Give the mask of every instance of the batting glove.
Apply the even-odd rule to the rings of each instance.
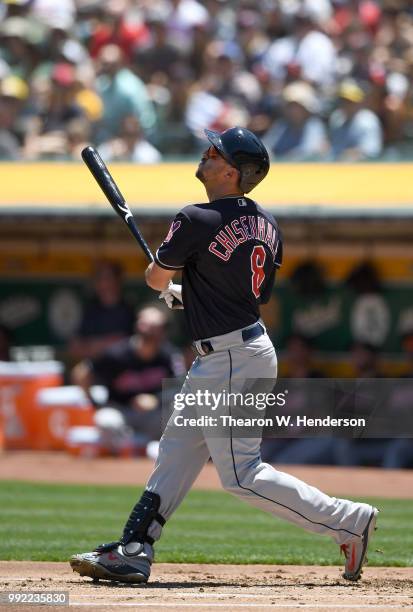
[[[159,299],[164,299],[167,305],[171,309],[184,309],[182,298],[182,286],[177,284],[173,284],[170,280],[168,286],[164,291],[162,291],[159,296]]]

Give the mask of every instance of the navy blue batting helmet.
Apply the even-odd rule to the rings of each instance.
[[[240,187],[244,193],[248,193],[267,175],[270,166],[269,155],[262,141],[252,132],[245,128],[237,127],[233,127],[221,133],[206,129],[204,131],[208,139],[226,161],[240,171]]]

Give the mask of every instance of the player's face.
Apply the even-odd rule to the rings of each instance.
[[[211,145],[209,148],[204,151],[195,176],[205,185],[213,186],[213,185],[222,183],[226,180],[228,168],[232,168],[228,163],[219,153],[215,147]]]

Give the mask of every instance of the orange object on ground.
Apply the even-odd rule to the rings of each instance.
[[[54,361],[44,362],[0,362],[0,411],[3,415],[5,447],[12,449],[27,449],[36,448],[36,439],[38,431],[36,404],[36,397],[39,390],[48,387],[56,387],[62,385],[62,375],[63,367],[61,363]]]
[[[67,448],[67,435],[70,428],[78,426],[94,426],[94,409],[82,390],[75,386],[64,386],[57,388],[46,388],[38,391],[36,401],[36,415],[37,429],[34,448],[41,450],[63,450]]]

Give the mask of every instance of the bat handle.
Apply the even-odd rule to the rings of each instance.
[[[126,222],[133,235],[140,246],[144,252],[150,263],[154,261],[154,257],[148,245],[142,235],[137,228],[134,221],[131,216]]]

